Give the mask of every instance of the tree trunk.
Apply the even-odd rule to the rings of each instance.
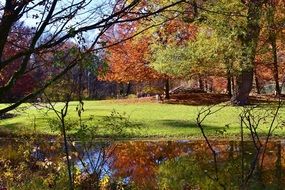
[[[237,91],[235,95],[235,96],[232,97],[235,98],[231,101],[236,105],[245,105],[249,103],[249,94],[252,88],[253,76],[253,69],[249,69],[245,71],[244,71],[238,76],[237,77],[236,89]]]
[[[231,85],[232,77],[230,72],[228,69],[227,74],[227,93],[231,98],[232,96],[232,83]]]
[[[165,81],[165,99],[170,99],[170,95],[169,92],[170,88],[169,79],[168,77]]]
[[[254,77],[255,83],[256,93],[258,94],[262,93],[260,92],[261,90],[259,79],[257,74],[256,65],[254,68]]]
[[[280,95],[281,93],[281,91],[279,83],[278,68],[277,50],[276,39],[276,28],[274,18],[275,10],[275,6],[273,2],[271,2],[271,4],[269,8],[268,9],[268,13],[267,17],[269,29],[269,38],[270,44],[272,47],[271,52],[272,50],[273,68],[273,75],[275,83],[275,87],[276,95]]]
[[[116,85],[116,98],[119,99],[121,92],[121,83],[117,82]]]
[[[255,78],[256,90],[257,94],[260,94],[261,92],[260,93],[261,89],[258,77],[256,73],[256,71],[254,74]]]
[[[128,96],[130,94],[131,90],[131,83],[129,82],[127,83],[126,96]]]
[[[226,56],[224,59],[224,64],[226,65],[227,73],[226,71],[227,77],[227,93],[231,98],[232,96],[232,78],[233,78],[232,74],[231,70],[232,72],[232,66],[233,68],[231,61],[230,63],[230,58]]]
[[[271,42],[272,47],[273,61],[273,75],[275,83],[275,87],[276,95],[281,95],[281,89],[279,83],[278,67],[277,53],[276,40],[276,35],[273,40]]]
[[[253,63],[255,58],[256,50],[257,45],[260,32],[260,28],[259,24],[261,15],[261,9],[264,2],[262,1],[249,1],[248,4],[247,22],[246,31],[245,35],[239,36],[242,44],[242,58],[240,64],[241,71],[237,77],[236,92],[232,99],[232,103],[235,105],[245,105],[249,103],[249,94],[252,88],[253,78]]]
[[[74,189],[73,182],[73,178],[71,166],[69,151],[67,137],[66,130],[66,126],[65,119],[68,108],[69,101],[68,103],[68,100],[65,104],[66,106],[61,110],[60,121],[61,121],[62,133],[64,141],[64,148],[67,164],[68,173],[69,185],[69,189],[72,190]]]

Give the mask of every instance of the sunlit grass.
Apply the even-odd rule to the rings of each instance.
[[[103,118],[109,115],[114,110],[120,113],[126,113],[132,122],[137,124],[141,127],[133,135],[134,138],[141,137],[150,137],[163,138],[167,137],[180,138],[201,138],[201,131],[196,126],[196,118],[201,106],[194,106],[178,105],[154,103],[128,103],[113,101],[85,101],[84,106],[84,112],[82,116],[85,121],[92,116],[94,119],[90,125],[96,125],[101,122]],[[56,116],[52,111],[47,111],[47,109],[38,109],[27,103],[20,107],[22,108],[12,112],[18,116],[13,118],[1,120],[0,123],[0,132],[5,133],[30,133],[34,131],[45,134],[54,134],[51,129],[48,119]],[[210,116],[204,121],[205,131],[210,136],[220,138],[237,138],[240,132],[240,124],[239,113],[243,110],[238,107],[227,106],[215,114]],[[69,107],[68,118],[74,120],[78,119],[76,108],[79,102],[71,102]],[[279,136],[283,136],[285,134],[283,130],[276,130],[276,134]],[[222,134],[218,132],[227,125],[230,127]],[[62,107],[63,103],[57,103],[56,107],[59,111]],[[261,132],[266,133],[266,127],[262,127]]]

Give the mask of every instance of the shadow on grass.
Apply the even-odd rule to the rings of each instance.
[[[162,125],[173,128],[178,130],[181,129],[193,129],[197,130],[197,132],[201,130],[197,127],[197,126],[195,122],[191,121],[183,120],[157,120],[156,122]],[[223,128],[225,127],[223,126],[205,125],[204,126],[205,132],[212,134],[216,133]]]
[[[182,120],[157,120],[157,122],[163,125],[164,125],[174,128],[197,128],[196,124],[194,122]]]
[[[199,131],[199,129],[196,124],[196,123],[192,121],[182,120],[171,120],[168,119],[164,120],[156,120],[152,121],[156,124],[157,124],[157,130],[160,130],[160,127],[167,127],[179,130],[180,129],[194,129],[198,131]],[[215,133],[220,129],[224,127],[225,126],[218,126],[208,125],[204,125],[206,132]],[[142,121],[137,121],[130,119],[131,123],[132,123],[138,127],[144,129],[142,128],[146,129],[151,126],[147,125],[150,123],[140,122]],[[96,119],[99,124],[102,124],[107,117],[105,116],[97,116]],[[117,117],[116,119],[118,119]]]
[[[18,130],[23,130],[23,128],[19,127],[23,124],[19,123],[9,123],[11,124],[6,124],[0,125],[0,130],[3,130],[1,129],[5,130],[9,130],[13,131]]]
[[[24,127],[21,127],[21,123],[14,123],[10,124],[6,124],[0,125],[0,136],[3,137],[8,136],[12,134],[21,133],[25,131]]]

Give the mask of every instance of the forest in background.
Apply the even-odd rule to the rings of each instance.
[[[233,0],[227,1],[160,1],[111,1],[96,7],[107,14],[111,10],[114,17],[109,18],[110,23],[100,26],[104,19],[92,25],[92,16],[85,23],[88,27],[77,23],[66,28],[66,24],[75,18],[85,4],[83,2],[65,7],[74,11],[67,14],[63,11],[57,11],[55,2],[38,3],[34,6],[46,6],[46,12],[31,13],[30,17],[36,19],[42,16],[42,20],[37,27],[31,26],[21,17],[35,7],[29,7],[29,2],[25,2],[3,6],[0,28],[4,28],[9,20],[9,27],[1,42],[1,71],[0,92],[1,102],[35,101],[43,91],[56,101],[63,100],[66,92],[72,89],[74,93],[73,99],[78,99],[77,94],[81,93],[84,98],[93,99],[102,99],[110,97],[120,97],[135,94],[139,96],[163,94],[163,98],[168,99],[170,90],[180,86],[189,87],[194,91],[228,94],[235,105],[244,105],[249,103],[249,95],[251,91],[257,94],[270,92],[281,96],[284,79],[284,2],[280,0],[248,1]],[[14,20],[9,19],[9,8],[14,9]],[[54,10],[50,10],[50,18],[45,17],[48,9],[55,5]]]

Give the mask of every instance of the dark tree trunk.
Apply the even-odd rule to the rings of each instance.
[[[131,83],[129,82],[127,83],[126,96],[128,96],[130,94],[131,90]]]
[[[276,34],[272,31],[269,38],[271,46],[272,46],[272,51],[273,67],[273,76],[275,84],[275,87],[276,95],[280,95],[281,93],[281,91],[279,83],[278,67],[277,52],[276,38]]]
[[[170,88],[169,79],[168,77],[165,81],[165,99],[170,99],[170,95],[169,92]]]
[[[229,57],[225,57],[224,60],[224,64],[226,65],[227,71],[227,93],[231,98],[233,94],[232,93],[233,89],[232,88],[232,80],[233,76],[231,70],[232,72],[232,67],[233,67]]]
[[[276,95],[281,95],[281,89],[279,83],[278,67],[277,54],[276,39],[276,35],[275,38],[272,42],[271,40],[272,49],[273,59],[273,73],[275,84]]]
[[[257,94],[261,94],[260,90],[261,91],[260,83],[257,75],[256,74],[255,72],[255,78],[256,90]]]
[[[254,69],[254,78],[255,82],[256,92],[258,94],[262,93],[260,92],[261,90],[259,79],[257,73],[256,66]]]
[[[253,76],[253,69],[247,69],[247,70],[242,72],[237,78],[236,88],[237,92],[236,92],[235,96],[233,96],[234,99],[232,100],[235,105],[244,105],[248,104],[249,100],[249,94],[252,88]]]
[[[121,94],[121,84],[117,82],[116,85],[116,97],[119,98]]]
[[[88,87],[88,94],[89,98],[95,98],[95,91],[97,78],[93,75],[90,73],[88,73],[87,85]]]
[[[271,5],[268,10],[268,15],[267,15],[269,30],[269,40],[272,47],[271,51],[272,51],[273,69],[273,75],[275,83],[275,87],[276,95],[280,95],[281,93],[281,91],[279,83],[278,68],[277,50],[276,39],[276,28],[274,18],[275,10],[275,6],[273,2],[271,2]]]
[[[227,74],[227,93],[231,98],[232,96],[232,82],[231,84],[232,80],[232,77],[230,72],[228,69]]]
[[[255,58],[256,50],[257,45],[260,32],[260,28],[259,24],[261,15],[261,9],[264,2],[262,1],[249,1],[248,4],[247,22],[246,33],[245,35],[239,36],[242,44],[242,55],[243,57],[240,63],[241,70],[238,76],[237,75],[236,91],[232,99],[232,103],[236,105],[245,105],[249,103],[249,94],[252,88],[253,78],[253,63]]]

